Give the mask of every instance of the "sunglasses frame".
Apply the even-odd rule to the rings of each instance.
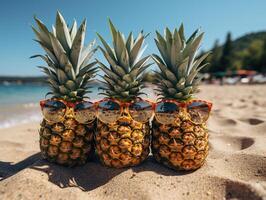
[[[205,103],[208,107],[208,116],[204,123],[207,121],[210,115],[211,109],[213,104],[211,104],[213,103],[208,101],[195,99],[187,101],[188,102],[181,102],[171,99],[164,99],[158,102],[156,102],[156,105],[154,110],[155,116],[156,120],[157,119],[156,114],[156,110],[155,110],[157,105],[163,102],[168,102],[173,103],[179,107],[181,108],[185,108],[186,113],[188,113],[188,105],[189,105],[194,102],[200,102]],[[195,124],[203,124],[201,123],[197,123],[192,120],[189,117],[189,121]],[[180,111],[179,109],[179,111],[178,114]],[[158,119],[157,121],[159,121]]]
[[[69,102],[62,99],[56,99],[52,98],[50,99],[45,99],[40,101],[40,106],[43,111],[44,105],[45,107],[45,102],[50,101],[58,101],[62,103],[66,106],[66,109],[64,115],[61,117],[64,117],[66,115],[67,111],[69,108],[73,108],[74,109],[76,105],[84,102],[92,103],[92,104],[96,111],[95,105],[96,104],[90,101],[84,101],[86,100],[79,101],[72,103],[74,102]],[[96,114],[94,120],[92,120],[93,122],[96,118]],[[75,115],[74,113],[74,117],[75,119]],[[74,112],[75,114],[75,111]]]
[[[152,118],[154,114],[154,110],[156,105],[155,103],[149,100],[140,98],[140,97],[135,98],[137,99],[130,101],[132,102],[123,102],[113,98],[105,98],[97,102],[95,102],[97,113],[97,115],[96,113],[98,119],[100,120],[98,111],[99,109],[99,105],[101,102],[108,101],[112,101],[118,104],[120,108],[120,114],[119,118],[122,114],[124,109],[129,110],[127,111],[131,110],[129,109],[130,105],[134,104],[132,103],[138,103],[136,102],[140,101],[149,102],[147,103],[151,104],[153,113],[151,117],[147,120],[147,122]],[[130,113],[130,112],[128,112],[130,117],[134,120]],[[147,123],[145,122],[140,122],[143,123]]]

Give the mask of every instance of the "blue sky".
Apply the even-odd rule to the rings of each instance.
[[[35,38],[29,25],[34,24],[33,16],[36,15],[50,27],[55,22],[55,15],[57,10],[61,11],[67,21],[71,24],[73,17],[80,23],[83,18],[87,18],[87,33],[86,42],[91,41],[95,36],[96,31],[100,33],[110,42],[110,36],[107,24],[107,17],[110,17],[114,23],[120,30],[126,34],[131,30],[136,33],[142,29],[146,32],[152,32],[147,40],[148,46],[146,53],[157,52],[153,40],[155,30],[163,31],[165,25],[172,29],[177,26],[182,22],[185,24],[186,35],[191,34],[196,28],[200,27],[205,33],[202,49],[209,49],[217,38],[222,43],[227,32],[231,31],[234,39],[246,33],[258,31],[266,30],[266,1],[262,0],[224,0],[220,1],[216,0],[189,0],[185,1],[177,0],[136,0],[132,1],[120,0],[114,0],[110,1],[104,0],[36,0],[1,0],[0,9],[0,75],[40,75],[39,69],[35,66],[41,64],[41,61],[28,59],[31,55],[43,52],[39,46],[31,39]],[[102,59],[101,55],[97,54],[98,58]]]

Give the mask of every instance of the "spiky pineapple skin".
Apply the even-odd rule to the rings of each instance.
[[[144,124],[137,122],[133,120],[128,117],[121,117],[117,122],[110,124],[106,124],[98,120],[97,127],[97,132],[95,136],[95,140],[97,153],[103,165],[110,167],[119,168],[134,166],[138,165],[147,158],[150,152],[150,144],[151,138],[149,122]]]
[[[94,122],[86,125],[78,123],[74,118],[68,117],[59,123],[50,123],[44,119],[43,120],[40,125],[41,127],[39,132],[40,138],[40,147],[41,153],[43,158],[48,160],[48,161],[67,166],[72,166],[85,164],[88,159],[93,156],[94,152],[93,138],[95,130],[96,123]]]
[[[175,170],[195,170],[199,168],[203,165],[208,154],[209,147],[208,140],[208,131],[205,124],[196,125],[186,119],[179,117],[174,125],[166,125],[160,124],[155,118],[152,123],[153,124],[152,133],[152,152],[155,159],[159,162]]]

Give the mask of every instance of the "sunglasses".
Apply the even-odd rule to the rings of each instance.
[[[138,122],[145,123],[149,121],[152,116],[154,112],[154,103],[150,102],[151,101],[140,99],[142,98],[138,98],[128,103],[117,101],[119,100],[113,99],[104,99],[98,102],[97,105],[97,116],[99,120],[105,123],[112,123],[117,121],[122,115],[125,110],[128,112],[132,119]]]
[[[95,107],[93,103],[88,101],[84,101],[73,103],[67,102],[62,100],[52,99],[47,99],[49,100],[44,100],[40,101],[40,105],[41,107],[42,113],[45,119],[50,122],[55,123],[63,121],[66,114],[68,110],[73,109],[73,116],[76,121],[83,124],[86,124],[94,121],[96,117],[95,113],[96,111]]]
[[[165,125],[170,124],[174,124],[174,123],[178,117],[182,114],[186,114],[186,115],[191,122],[195,124],[200,124],[204,123],[208,120],[210,112],[212,107],[212,103],[210,102],[205,101],[201,100],[194,100],[187,102],[180,102],[173,100],[163,100],[157,103],[156,102],[155,111],[155,117],[158,122]]]
[[[74,118],[80,123],[86,124],[91,122],[95,120],[97,115],[98,119],[104,123],[114,123],[121,117],[125,110],[127,111],[132,119],[138,122],[145,123],[149,121],[153,116],[154,113],[157,121],[162,124],[174,124],[175,120],[179,117],[181,113],[186,113],[189,117],[190,121],[196,124],[201,124],[207,121],[212,107],[212,103],[206,101],[198,100],[193,100],[185,103],[172,100],[164,100],[157,103],[154,103],[150,101],[139,98],[129,103],[121,102],[115,99],[106,98],[98,102],[94,103],[87,101],[83,101],[75,103],[71,103],[60,100],[56,100],[52,99],[48,100],[44,100],[40,102],[41,107],[44,118],[48,121],[56,123],[62,121],[64,118],[68,109],[73,109]]]

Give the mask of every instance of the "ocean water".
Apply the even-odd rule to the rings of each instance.
[[[49,88],[45,86],[41,85],[31,84],[25,84],[19,85],[15,84],[1,85],[0,83],[0,129],[10,127],[15,125],[20,124],[36,121],[40,121],[42,118],[40,109],[39,105],[39,101],[45,98],[45,93],[49,92]],[[90,95],[90,97],[94,99],[97,98],[98,89],[99,88],[95,87]]]

